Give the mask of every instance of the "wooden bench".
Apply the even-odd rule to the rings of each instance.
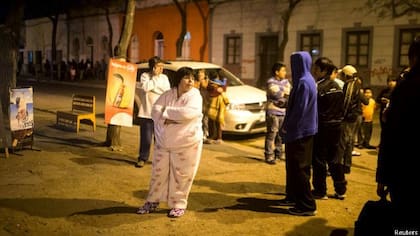
[[[80,124],[82,120],[84,124],[86,120],[87,122],[86,124],[92,125],[94,132],[96,129],[96,111],[95,96],[79,95],[74,94],[72,97],[72,111],[57,111],[56,118],[56,123],[58,126],[62,126],[70,128],[76,129],[76,133],[79,133]]]

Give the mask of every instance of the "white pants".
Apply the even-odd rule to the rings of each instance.
[[[195,175],[196,175],[200,161],[202,150],[202,142],[200,141],[188,147],[169,150],[168,149],[160,148],[155,146],[152,163],[152,172],[149,191],[147,201],[152,202],[166,202],[170,208],[179,208],[186,209],[187,205],[187,201]]]

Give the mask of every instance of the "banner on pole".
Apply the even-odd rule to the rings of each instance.
[[[137,67],[136,64],[126,62],[113,59],[110,59],[108,70],[107,85],[105,108],[105,123],[115,125],[126,126],[131,127],[133,119],[133,111],[135,91],[137,71]]]

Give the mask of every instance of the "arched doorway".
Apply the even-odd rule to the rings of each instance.
[[[163,34],[159,31],[158,31],[154,33],[154,54],[155,56],[159,56],[160,58],[164,58],[164,38]]]

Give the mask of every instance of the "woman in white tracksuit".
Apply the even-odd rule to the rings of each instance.
[[[174,79],[174,87],[162,94],[153,106],[152,111],[152,118],[154,122],[155,136],[155,141],[153,157],[152,172],[149,191],[145,204],[137,210],[137,214],[146,214],[156,210],[160,202],[166,202],[171,209],[168,215],[170,217],[180,217],[185,213],[189,193],[200,162],[202,147],[203,136],[202,129],[202,98],[198,89],[194,88],[194,82],[193,69],[184,67],[178,70]]]

